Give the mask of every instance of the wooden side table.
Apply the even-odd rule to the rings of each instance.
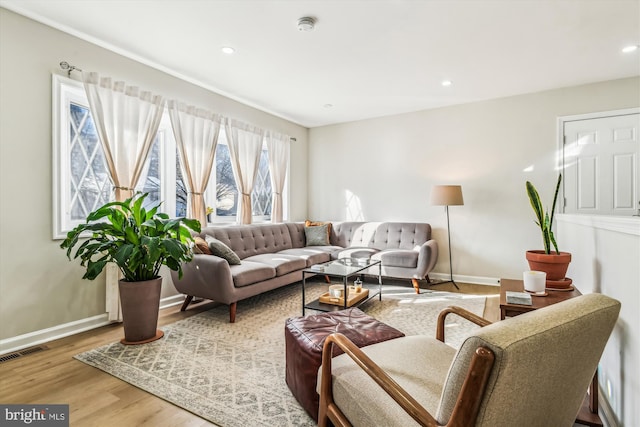
[[[524,292],[524,284],[522,280],[504,279],[500,279],[500,316],[501,320],[552,305],[581,295],[580,291],[576,289],[569,291],[561,291],[547,290],[548,296],[538,296],[532,295],[532,306],[507,303],[506,296],[506,291]],[[589,391],[584,400],[576,419],[576,423],[594,427],[602,427],[603,424],[598,414],[598,373],[597,370],[589,387]]]

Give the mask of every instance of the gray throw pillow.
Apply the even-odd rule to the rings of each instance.
[[[207,235],[205,238],[206,241],[213,256],[214,255],[223,258],[231,265],[237,265],[241,264],[241,260],[234,251],[221,241],[211,236]]]
[[[309,226],[304,228],[305,232],[306,242],[306,246],[326,246],[330,245],[328,231],[329,223],[324,225],[316,226]]]

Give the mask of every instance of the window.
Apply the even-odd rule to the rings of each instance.
[[[53,119],[53,195],[54,239],[64,238],[67,232],[86,219],[87,215],[98,207],[113,199],[114,194],[113,187],[102,149],[90,112],[82,83],[59,75],[52,76]],[[184,182],[169,117],[165,112],[136,190],[150,193],[145,203],[149,205],[162,202],[160,210],[172,216],[186,216],[188,196]],[[235,222],[239,199],[234,178],[224,128],[222,126],[216,152],[215,164],[205,196],[205,203],[213,208],[214,213],[210,217],[210,222]],[[270,220],[271,207],[271,186],[268,161],[268,151],[264,145],[252,195],[252,209],[255,222]]]
[[[215,171],[207,189],[215,188],[215,220],[213,216],[210,221],[224,221],[235,220],[239,202],[238,191],[235,181],[225,131],[222,127],[216,148]],[[252,213],[254,221],[266,221],[270,220],[272,194],[268,160],[268,149],[263,145],[258,171],[255,179],[252,194]],[[209,200],[213,200],[213,193],[210,193]]]
[[[53,92],[53,136],[54,146],[53,153],[54,189],[54,225],[53,238],[65,238],[66,232],[84,221],[89,213],[113,199],[113,186],[82,84],[77,81],[54,75],[52,84]],[[150,193],[145,203],[151,205],[161,201],[164,193],[162,183],[163,157],[162,150],[166,143],[168,131],[167,120],[163,122],[150,151],[144,170],[136,190]]]

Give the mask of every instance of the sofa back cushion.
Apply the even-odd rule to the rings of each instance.
[[[218,226],[207,227],[201,231],[200,236],[204,238],[207,234],[221,241],[235,252],[241,260],[250,256],[276,252],[293,247],[290,232],[286,224],[279,224],[262,224],[240,225]]]
[[[334,222],[331,234],[331,244],[344,247],[371,247],[379,250],[388,249],[414,249],[431,239],[431,228],[429,224],[423,223],[397,222]]]

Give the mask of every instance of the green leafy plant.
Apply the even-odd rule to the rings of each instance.
[[[557,254],[560,254],[552,229],[554,214],[555,212],[557,199],[562,178],[562,174],[559,174],[557,184],[555,190],[551,212],[545,212],[537,190],[531,182],[527,181],[526,184],[526,188],[530,201],[532,207],[536,215],[537,219],[536,224],[541,228],[546,255],[551,253],[551,244],[552,244]]]
[[[101,273],[107,263],[112,262],[116,264],[124,276],[124,280],[130,282],[150,280],[159,276],[160,267],[164,265],[182,275],[181,263],[189,261],[193,258],[191,230],[200,232],[200,224],[197,220],[182,218],[171,219],[168,215],[158,212],[159,204],[146,211],[142,204],[149,193],[139,193],[123,202],[110,202],[89,214],[85,223],[79,225],[69,232],[60,247],[67,250],[67,257],[72,260],[71,252],[86,231],[92,233],[78,248],[72,258],[81,258],[81,265],[87,267],[83,278],[93,280]]]

